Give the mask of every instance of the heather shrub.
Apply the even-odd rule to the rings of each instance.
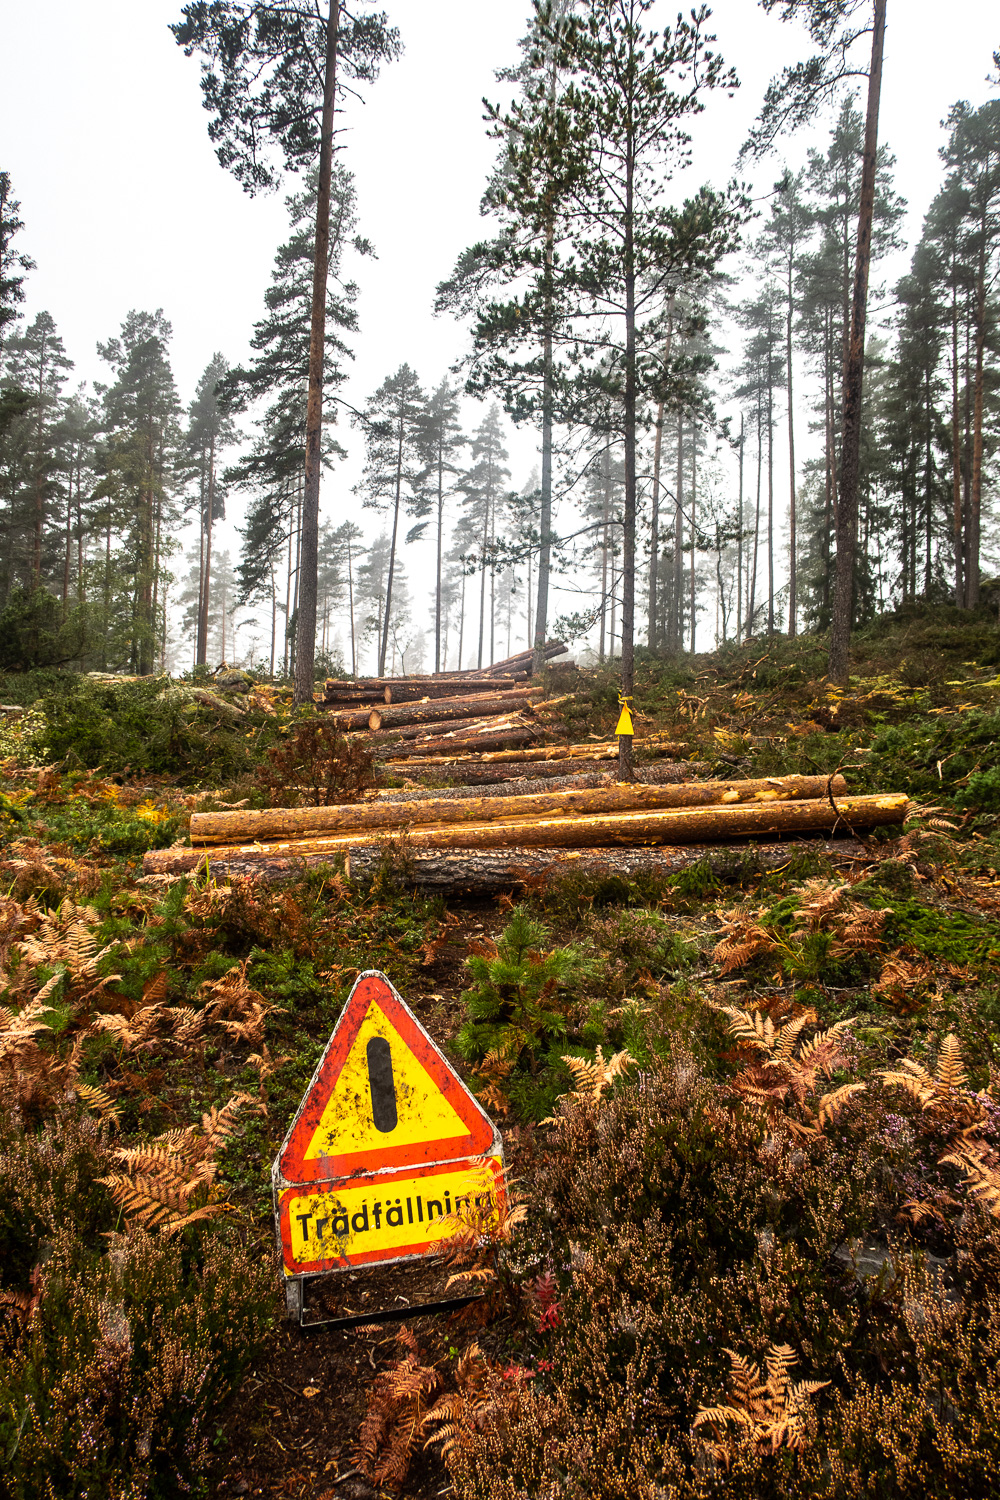
[[[211,1422],[260,1347],[272,1315],[273,1277],[270,1259],[250,1254],[222,1229],[169,1238],[133,1226],[124,1234],[110,1191],[97,1180],[114,1167],[105,1127],[67,1107],[37,1131],[24,1134],[10,1117],[3,1128],[0,1152],[0,1449],[6,1460],[0,1479],[3,1500],[33,1500],[39,1496],[96,1500],[159,1500],[196,1490],[206,1462]]]

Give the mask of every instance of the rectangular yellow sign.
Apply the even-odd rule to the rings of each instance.
[[[502,1190],[502,1160],[498,1155],[371,1175],[367,1178],[287,1188],[279,1198],[279,1221],[285,1273],[294,1276],[426,1254],[429,1246],[455,1232],[456,1224],[444,1222],[463,1210],[493,1215]]]

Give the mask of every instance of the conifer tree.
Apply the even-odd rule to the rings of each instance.
[[[704,34],[705,10],[658,32],[647,27],[653,0],[592,0],[584,18],[570,17],[558,33],[542,29],[568,82],[556,105],[553,127],[571,164],[572,286],[582,317],[574,327],[575,351],[581,362],[575,393],[581,413],[595,400],[612,401],[625,461],[622,574],[622,694],[628,698],[633,692],[637,493],[636,454],[640,431],[665,380],[662,365],[666,294],[679,277],[704,277],[732,242],[737,217],[732,204],[706,188],[680,208],[665,202],[663,188],[673,171],[686,162],[687,120],[701,110],[704,91],[737,84]],[[632,780],[631,740],[621,737],[620,776]]]
[[[493,607],[496,568],[495,549],[498,523],[502,520],[506,486],[510,476],[506,463],[508,454],[503,442],[500,407],[494,402],[471,440],[470,447],[471,464],[463,473],[460,484],[468,519],[474,529],[480,585],[479,627],[476,666],[481,669],[484,664],[485,625],[487,616],[486,591],[487,570],[491,578],[489,660],[493,662],[495,622]]]
[[[558,415],[560,376],[557,345],[568,335],[566,288],[561,272],[561,255],[568,230],[569,186],[579,165],[569,152],[559,102],[563,87],[559,46],[577,0],[533,0],[534,14],[521,44],[522,58],[517,68],[498,72],[498,80],[520,84],[520,96],[507,112],[486,104],[493,135],[502,143],[499,159],[484,196],[482,209],[500,220],[501,231],[493,240],[480,242],[462,254],[449,281],[438,287],[437,307],[475,318],[468,390],[479,395],[498,391],[512,419],[538,421],[541,440],[541,472],[539,489],[538,574],[534,637],[536,671],[544,661],[552,546],[553,429]]]
[[[228,372],[228,363],[223,355],[217,352],[204,371],[189,409],[185,445],[187,458],[193,469],[197,495],[199,535],[199,604],[195,651],[195,665],[207,662],[209,601],[211,585],[213,524],[225,516],[225,488],[222,482],[220,466],[223,452],[236,441],[237,433],[233,420],[220,401],[220,386]]]
[[[315,0],[193,0],[182,8],[183,20],[170,28],[187,55],[201,53],[203,102],[212,115],[209,133],[222,165],[231,169],[248,193],[275,186],[281,174],[272,154],[277,148],[287,171],[317,166],[316,200],[301,535],[295,688],[296,703],[312,702],[317,600],[316,595],[323,415],[326,319],[335,116],[338,88],[343,93],[346,81],[372,81],[382,62],[399,55],[399,39],[382,14],[353,15],[342,0],[328,0],[324,11]]]
[[[131,581],[127,646],[130,669],[141,674],[152,672],[162,636],[160,591],[166,577],[164,560],[174,548],[175,496],[177,487],[181,436],[178,424],[179,407],[167,350],[173,330],[161,310],[151,313],[131,311],[123,323],[120,336],[98,345],[98,352],[110,366],[115,378],[110,385],[96,387],[103,400],[103,439],[99,459],[101,478],[95,493],[105,499],[108,552],[105,592],[106,618],[110,612],[110,539],[113,526],[123,531],[124,567]]]
[[[61,391],[72,365],[50,313],[42,311],[23,332],[8,336],[5,361],[5,384],[30,396],[30,407],[26,406],[11,437],[10,458],[16,457],[14,470],[9,476],[8,556],[7,571],[10,582],[16,580],[31,592],[43,587],[43,566],[49,573],[49,525],[63,487],[60,422],[62,414]]]
[[[366,404],[364,415],[366,439],[366,462],[360,490],[365,496],[364,505],[380,511],[391,510],[392,522],[385,578],[385,603],[378,652],[378,675],[384,675],[388,645],[397,554],[399,519],[402,512],[419,521],[430,513],[430,502],[420,483],[424,459],[422,422],[426,409],[426,399],[414,371],[404,362],[393,375],[388,376]],[[425,520],[408,531],[407,545],[420,538],[426,524]]]
[[[23,285],[25,273],[35,268],[35,263],[27,254],[15,248],[13,242],[15,237],[24,227],[20,215],[20,203],[14,199],[10,173],[0,170],[0,375],[3,374],[4,344],[12,326],[22,315],[19,309],[25,298]]]
[[[434,671],[441,671],[442,628],[443,546],[445,501],[454,491],[459,468],[456,459],[465,440],[460,430],[458,392],[447,381],[443,381],[428,399],[417,418],[418,426],[417,442],[425,466],[417,481],[417,486],[434,507],[436,524],[435,632]]]
[[[849,641],[853,622],[854,582],[857,542],[865,334],[875,201],[879,116],[887,0],[758,0],[766,13],[777,10],[783,20],[803,20],[818,52],[804,62],[789,67],[769,85],[760,117],[745,148],[758,156],[768,149],[781,131],[804,123],[847,82],[852,82],[864,68],[855,54],[866,38],[871,37],[865,126],[851,301],[841,416],[840,486],[835,512],[837,544],[836,579],[832,616],[829,667],[831,678],[838,683],[847,682]]]

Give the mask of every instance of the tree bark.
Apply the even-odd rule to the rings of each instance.
[[[861,184],[856,258],[849,344],[845,374],[842,420],[842,448],[839,501],[836,519],[837,554],[828,674],[833,684],[846,685],[849,672],[849,646],[853,620],[855,557],[857,535],[861,429],[867,299],[874,212],[880,96],[887,0],[874,0],[872,53],[869,75],[867,113]]]
[[[323,414],[326,306],[329,258],[331,185],[340,0],[329,0],[315,236],[305,449],[305,473],[299,557],[299,579],[295,650],[294,703],[300,706],[313,701],[318,570],[319,499],[322,461],[321,449]]]
[[[396,863],[399,874],[413,888],[436,892],[491,891],[541,886],[568,876],[667,877],[683,869],[702,864],[717,878],[743,880],[749,874],[784,868],[798,855],[809,852],[852,865],[872,860],[864,846],[851,838],[830,841],[814,838],[774,844],[749,843],[640,850],[604,849],[570,850],[509,849],[502,851],[410,851]],[[214,881],[241,878],[277,883],[299,879],[308,870],[342,862],[346,877],[363,884],[372,879],[386,863],[386,849],[380,845],[352,847],[332,862],[328,856],[235,858],[221,860],[206,851],[198,871]],[[154,879],[169,879],[170,875],[154,875]]]

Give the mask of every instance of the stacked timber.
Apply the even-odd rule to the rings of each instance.
[[[850,796],[840,777],[786,777],[742,781],[604,785],[492,797],[427,797],[404,801],[377,801],[330,808],[246,810],[192,815],[192,847],[150,852],[143,861],[145,874],[180,874],[207,866],[215,876],[255,870],[271,879],[296,866],[336,861],[359,870],[393,843],[406,859],[438,852],[450,854],[453,875],[463,869],[474,886],[479,855],[490,850],[484,869],[497,869],[494,851],[545,849],[556,866],[567,851],[590,849],[614,864],[618,851],[800,835],[854,834],[859,830],[903,821],[908,803],[906,795]]]

